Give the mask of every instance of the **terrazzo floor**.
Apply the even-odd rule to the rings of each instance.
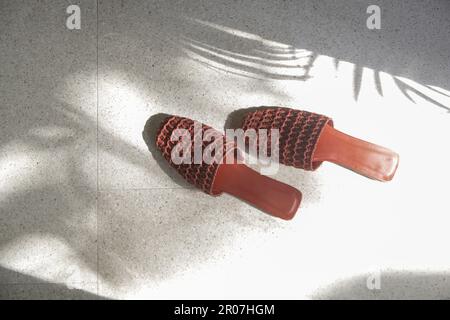
[[[366,26],[368,1],[148,1],[97,0],[47,1],[1,0],[0,11],[0,298],[7,299],[166,299],[242,299],[450,298],[449,213],[450,147],[450,1],[376,1],[381,9],[381,30],[369,30]],[[329,115],[339,130],[392,149],[400,154],[400,166],[392,183],[374,182],[328,162],[312,173],[282,166],[274,178],[299,188],[304,195],[301,207],[292,221],[282,221],[265,214],[231,196],[211,197],[191,187],[172,172],[142,136],[148,118],[159,113],[178,114],[222,129],[234,110],[263,105],[282,105]],[[81,8],[81,30],[68,30],[66,8],[73,3]]]

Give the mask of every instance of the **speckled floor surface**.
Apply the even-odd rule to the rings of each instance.
[[[447,142],[450,135],[450,1],[377,1],[381,8],[381,30],[366,29],[368,1],[214,1],[23,1],[3,0],[0,4],[0,298],[297,298],[450,298],[449,213],[450,149]],[[148,119],[158,113],[182,114],[222,130],[231,111],[261,105],[283,105],[330,115],[339,130],[396,150],[401,158],[397,175],[390,184],[371,181],[327,162],[316,173],[281,167],[275,178],[301,189],[304,199],[295,219],[287,222],[272,218],[228,195],[212,198],[184,184],[147,146],[141,134]],[[69,3],[81,6],[81,30],[68,30],[65,25]]]

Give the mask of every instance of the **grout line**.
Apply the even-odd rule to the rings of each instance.
[[[96,270],[97,275],[96,280],[96,287],[97,295],[99,295],[99,243],[98,212],[99,180],[99,152],[98,148],[99,144],[99,8],[99,0],[96,0],[96,48],[97,46],[96,55],[96,63],[97,67],[96,74],[96,120],[97,124],[96,129],[96,162],[97,170],[96,193]]]

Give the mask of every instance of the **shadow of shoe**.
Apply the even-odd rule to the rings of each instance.
[[[143,139],[147,146],[155,161],[164,172],[178,185],[185,188],[191,188],[192,186],[185,181],[169,164],[165,158],[163,157],[161,152],[156,146],[156,137],[163,121],[171,115],[163,113],[159,113],[151,116],[147,121],[142,132]]]

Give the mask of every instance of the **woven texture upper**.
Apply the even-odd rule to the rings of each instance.
[[[187,163],[176,164],[172,160],[171,155],[174,148],[183,138],[176,139],[175,141],[171,141],[171,136],[175,129],[185,129],[186,134],[189,134],[191,142],[189,148],[192,161],[194,158],[194,138],[199,139],[202,141],[202,151],[208,147],[213,148],[215,144],[220,144],[223,151],[221,155],[217,155],[217,159],[225,161],[225,155],[232,150],[236,150],[233,145],[229,144],[225,147],[225,137],[218,131],[204,124],[197,123],[201,129],[197,133],[197,137],[194,137],[194,121],[187,118],[176,116],[170,116],[163,121],[156,137],[156,145],[170,165],[175,168],[182,177],[190,183],[211,195],[215,195],[219,193],[213,191],[214,180],[221,161],[216,161],[210,164],[203,162],[201,164]],[[212,130],[219,138],[212,138],[211,141],[203,141],[202,137],[204,136],[206,130]]]
[[[244,130],[251,129],[259,130],[260,129],[279,129],[279,159],[280,163],[290,166],[307,170],[315,170],[322,162],[313,162],[313,156],[316,145],[323,128],[326,124],[333,125],[332,120],[328,117],[310,112],[278,107],[268,107],[247,114],[244,119],[242,127]],[[268,145],[268,151],[272,147]],[[268,143],[270,144],[270,138]]]

